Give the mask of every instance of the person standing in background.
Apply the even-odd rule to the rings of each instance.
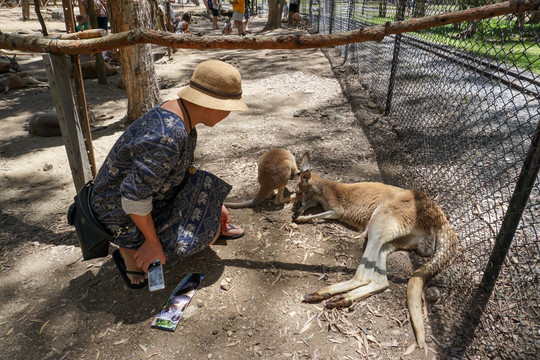
[[[76,27],[77,31],[82,31],[87,30],[89,29],[89,25],[88,22],[84,21],[84,20],[82,15],[77,15],[76,18],[77,23]]]
[[[250,15],[250,0],[245,0],[245,13],[244,11],[245,26],[244,28],[245,32],[249,33],[253,32],[249,29]]]
[[[240,36],[245,36],[245,33],[243,29],[243,20],[245,9],[245,0],[231,0],[231,3],[233,7],[233,14],[232,18]]]
[[[292,24],[292,15],[299,12],[299,10],[300,0],[290,0],[289,7],[288,20],[288,22],[289,28]]]
[[[108,32],[108,22],[107,7],[106,0],[94,0],[94,4],[96,16],[97,24],[98,28],[101,28]],[[88,0],[79,0],[79,10],[84,21],[91,25],[88,12]]]
[[[218,21],[219,11],[222,5],[222,0],[212,0],[212,11],[213,19],[212,17],[213,30],[219,30]]]

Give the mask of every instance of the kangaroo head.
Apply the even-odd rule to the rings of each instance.
[[[296,198],[295,203],[293,207],[293,212],[297,212],[300,207],[306,204],[306,202],[313,198],[314,194],[314,184],[313,186],[311,167],[309,153],[306,152],[303,156],[301,161],[300,170],[300,174],[295,190],[295,194]]]
[[[20,69],[20,67],[16,59],[16,55],[15,55],[11,58],[9,58],[10,62],[10,69],[15,72],[18,72]]]

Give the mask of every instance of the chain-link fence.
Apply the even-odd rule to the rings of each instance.
[[[384,113],[376,123],[361,124],[374,149],[383,178],[387,183],[423,190],[437,200],[455,227],[462,245],[462,257],[441,276],[451,279],[442,301],[430,307],[430,320],[436,340],[449,357],[480,359],[535,359],[540,357],[540,302],[539,298],[540,252],[538,238],[540,231],[540,185],[537,177],[540,155],[540,11],[514,15],[444,26],[385,38],[381,43],[369,42],[341,46],[340,51],[348,64],[353,66]],[[488,4],[483,1],[412,0],[408,1],[323,0],[303,2],[301,12],[310,19],[311,28],[321,33],[336,33],[399,20],[465,9]]]

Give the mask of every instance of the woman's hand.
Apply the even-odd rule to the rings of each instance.
[[[145,240],[135,253],[134,257],[137,267],[141,268],[145,272],[147,272],[149,266],[154,260],[159,259],[163,265],[166,263],[166,259],[164,255],[163,249],[157,235],[151,214],[141,215],[130,214],[131,217],[136,225],[143,234],[145,238]]]
[[[137,267],[141,268],[145,272],[147,272],[149,265],[157,259],[159,259],[163,265],[166,261],[161,243],[158,241],[146,241],[136,250],[134,257]]]

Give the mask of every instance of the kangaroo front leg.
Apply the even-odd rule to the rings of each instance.
[[[321,213],[309,215],[302,216],[298,216],[295,220],[297,222],[307,222],[314,219],[338,219],[342,216],[335,210],[331,209]]]
[[[312,199],[310,199],[308,200],[298,208],[297,213],[299,215],[303,214],[303,212],[309,208],[314,207],[318,205],[318,202]]]

